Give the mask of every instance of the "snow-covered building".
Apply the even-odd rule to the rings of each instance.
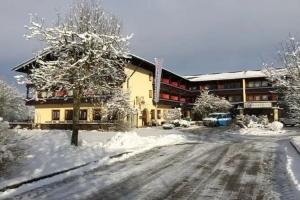
[[[125,71],[127,75],[126,81],[123,85],[123,89],[130,92],[130,102],[137,112],[127,117],[128,122],[134,127],[140,127],[151,124],[156,117],[159,123],[164,121],[163,114],[166,110],[180,107],[182,111],[183,117],[191,117],[191,110],[197,96],[200,95],[201,90],[206,89],[229,100],[241,113],[250,114],[264,114],[268,115],[270,119],[278,120],[278,115],[277,96],[271,84],[266,80],[266,76],[259,70],[233,72],[187,76],[182,76],[164,68],[161,75],[160,98],[157,108],[157,113],[155,113],[155,104],[153,100],[155,64],[133,54],[130,63],[126,66]],[[30,92],[32,86],[27,84],[27,105],[33,105],[35,108],[35,115],[34,122],[37,127],[45,128],[49,128],[71,127],[72,122],[72,94],[67,94],[61,91],[53,92],[45,101],[35,100],[34,95],[41,96],[41,97],[50,95],[42,91],[38,91]],[[82,126],[98,128],[101,124],[102,129],[105,124],[101,120],[101,108],[93,105],[87,98],[81,106],[80,119]],[[13,70],[23,73],[30,73],[31,66],[35,64],[35,59],[33,58],[17,66]],[[44,54],[47,60],[50,55]]]
[[[141,127],[146,125],[150,125],[155,118],[160,123],[164,121],[163,114],[166,110],[178,107],[182,108],[183,117],[190,117],[191,110],[195,96],[196,98],[195,92],[190,90],[190,81],[187,79],[168,70],[164,69],[162,71],[162,75],[160,101],[157,106],[157,112],[155,117],[155,104],[153,100],[155,65],[148,61],[132,54],[131,62],[126,66],[125,71],[127,75],[126,81],[123,85],[123,88],[130,93],[130,104],[138,111],[127,118],[128,122],[134,127]],[[68,94],[63,91],[59,91],[53,92],[50,96],[43,91],[34,91],[34,87],[31,85],[27,85],[27,105],[35,106],[35,113],[34,122],[36,127],[47,128],[52,128],[71,127],[73,114],[72,112],[73,104],[72,94]],[[86,98],[81,105],[80,121],[83,128],[100,128],[107,128],[104,126],[109,126],[109,123],[102,123],[101,108],[94,105]],[[19,72],[29,74],[32,66],[36,64],[35,58],[33,58],[15,67],[13,70]],[[35,95],[38,97],[47,97],[46,100],[36,100]],[[49,55],[45,54],[45,59],[51,59]]]

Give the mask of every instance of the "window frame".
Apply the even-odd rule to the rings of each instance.
[[[65,120],[69,121],[73,120],[73,109],[66,109],[65,112]],[[70,120],[68,117],[66,116],[68,116],[67,112],[71,112],[71,116],[72,116]]]
[[[100,113],[102,113],[101,110],[102,109],[93,109],[93,121],[101,121],[102,117],[102,114]],[[99,112],[100,119],[96,118],[95,115],[96,117],[96,112]]]
[[[86,121],[87,120],[88,110],[86,109],[80,109],[79,116],[79,120]],[[84,113],[86,113],[85,118],[82,117],[82,113],[86,112]]]
[[[60,119],[60,110],[56,109],[52,110],[52,117],[51,115],[52,121],[59,121]],[[56,116],[55,115],[54,113],[58,113],[58,115]],[[56,117],[57,117],[58,118],[54,118]]]

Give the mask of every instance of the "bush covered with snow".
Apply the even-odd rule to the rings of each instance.
[[[173,124],[177,127],[181,127],[179,126],[184,127],[189,127],[190,126],[190,122],[186,120],[180,119],[181,120],[176,120],[172,121],[172,125]]]
[[[2,120],[2,117],[0,120],[0,165],[4,162],[13,160],[14,158],[12,148],[12,147],[16,146],[14,144],[17,136],[15,132],[10,129],[9,128],[9,123],[5,121]]]
[[[271,123],[268,125],[268,128],[273,131],[279,131],[283,128],[283,124],[281,122],[275,121]]]
[[[238,115],[237,117],[236,115],[235,123],[242,128],[263,128],[267,127],[269,123],[268,118],[266,115],[262,115],[258,117],[254,115]]]
[[[162,125],[163,129],[172,129],[176,126],[175,125],[170,123],[166,123]]]

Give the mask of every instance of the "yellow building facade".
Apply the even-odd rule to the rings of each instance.
[[[141,127],[151,125],[155,118],[158,124],[161,124],[164,120],[163,115],[166,110],[174,108],[175,106],[164,104],[158,104],[156,112],[156,106],[153,100],[154,95],[153,91],[154,85],[154,70],[153,65],[149,70],[147,67],[143,67],[143,64],[150,65],[146,62],[141,62],[138,66],[134,64],[128,64],[125,68],[125,72],[127,76],[126,82],[123,85],[123,89],[130,94],[129,98],[131,106],[136,110],[135,114],[131,114],[125,119],[131,127]],[[40,127],[44,125],[63,124],[71,124],[72,120],[68,118],[68,114],[73,108],[72,102],[56,99],[55,101],[49,102],[38,102],[40,103],[33,102],[31,105],[35,107],[34,122],[35,127]],[[80,122],[86,124],[94,124],[101,123],[99,119],[95,119],[95,113],[103,110],[106,106],[102,107],[89,103],[82,103],[81,108],[81,118]]]

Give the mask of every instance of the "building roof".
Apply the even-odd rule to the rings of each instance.
[[[263,70],[255,70],[239,71],[231,72],[219,73],[205,74],[193,75],[185,76],[179,75],[164,67],[163,72],[167,73],[179,78],[183,79],[187,81],[196,82],[206,81],[227,80],[239,79],[248,78],[257,78],[266,77],[266,75],[261,71]],[[18,65],[11,70],[24,73],[27,73],[31,66],[35,63],[36,59],[35,57],[34,57]],[[145,59],[133,54],[131,54],[133,61],[134,62],[138,61],[139,63],[141,62],[146,64],[146,66],[140,66],[146,68],[152,71],[155,71],[155,64]],[[45,52],[40,55],[43,56],[49,56],[49,52]]]
[[[184,77],[186,78],[193,82],[207,81],[226,80],[240,79],[247,78],[255,78],[266,77],[266,75],[261,71],[263,70],[249,70],[245,71],[241,71],[229,72],[221,73],[205,74],[186,76]]]

